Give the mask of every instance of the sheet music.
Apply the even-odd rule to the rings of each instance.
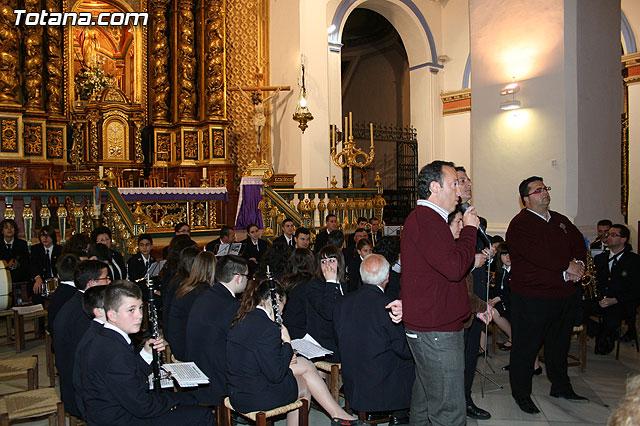
[[[160,371],[161,381],[160,379],[161,387],[162,389],[171,388],[175,387],[174,386],[173,381],[170,376],[167,372],[161,369]],[[154,389],[153,374],[154,373],[150,373],[148,377],[149,389],[152,390]]]
[[[197,366],[194,362],[184,362],[182,363],[167,363],[162,365],[161,368],[169,373],[170,377],[176,380],[176,381],[180,387],[196,387],[201,384],[209,384],[209,379]]]
[[[292,340],[291,344],[294,350],[299,354],[309,359],[319,358],[324,356],[333,354],[333,352],[323,347],[310,335],[306,334],[302,339],[296,339]]]

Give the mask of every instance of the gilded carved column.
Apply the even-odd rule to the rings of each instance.
[[[151,21],[153,25],[151,39],[150,63],[151,71],[151,85],[153,92],[153,97],[151,103],[151,111],[153,120],[164,121],[169,121],[169,106],[170,78],[169,59],[170,55],[169,42],[167,35],[167,16],[166,16],[168,0],[157,0],[152,2]]]
[[[135,161],[135,162],[140,163],[144,163],[144,156],[142,146],[142,128],[144,124],[142,118],[137,118],[133,120],[133,122],[135,127],[134,134]]]
[[[51,113],[58,114],[63,114],[63,86],[64,82],[63,75],[63,56],[62,51],[63,27],[59,26],[49,25],[46,29],[48,43],[47,44],[47,62],[46,67],[48,75],[46,86],[47,95],[46,110]],[[46,8],[48,12],[61,12],[60,0],[46,0]]]
[[[196,66],[195,43],[194,37],[195,31],[194,15],[192,10],[193,4],[191,0],[179,0],[178,7],[178,41],[177,45],[178,63],[178,73],[177,77],[179,90],[178,95],[178,118],[181,120],[196,120]]]
[[[225,0],[209,0],[205,11],[206,15],[204,52],[205,60],[205,102],[206,114],[208,118],[226,118],[225,103],[225,46]]]
[[[19,104],[19,70],[20,32],[19,28],[14,25],[15,21],[15,16],[13,11],[18,8],[18,4],[17,0],[1,0],[0,7],[0,103],[9,104]]]
[[[41,110],[43,106],[42,86],[43,80],[42,76],[43,54],[42,48],[43,34],[43,26],[37,25],[35,26],[25,26],[24,33],[24,47],[25,57],[24,64],[25,86],[25,105],[28,109],[37,110]],[[40,0],[26,0],[25,3],[26,10],[38,10],[40,7]]]
[[[90,123],[89,134],[89,161],[95,162],[99,160],[99,155],[98,132],[98,122],[100,118],[100,114],[96,111],[92,111],[86,116]]]

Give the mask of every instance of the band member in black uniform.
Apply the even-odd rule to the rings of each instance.
[[[111,231],[107,226],[103,226],[94,229],[91,233],[91,238],[94,244],[104,244],[110,249],[114,267],[118,270],[116,275],[114,271],[114,277],[117,276],[123,278],[127,276],[126,266],[122,255],[112,247],[112,238]]]
[[[129,258],[127,262],[128,279],[138,284],[143,292],[143,298],[145,298],[146,285],[142,282],[137,281],[145,276],[149,267],[157,261],[151,254],[153,246],[153,240],[150,234],[144,234],[138,235],[138,253]]]
[[[33,287],[30,283],[30,272],[29,268],[30,260],[30,255],[26,241],[18,238],[18,227],[16,223],[13,219],[4,219],[0,224],[0,229],[4,240],[0,244],[0,259],[5,261],[9,270],[13,284],[20,283],[26,283],[27,294],[30,298],[33,294]]]
[[[31,247],[31,276],[34,281],[33,288],[34,294],[40,294],[43,290],[43,285],[46,280],[50,278],[55,278],[57,274],[56,264],[62,250],[61,246],[57,244],[57,239],[55,231],[51,226],[46,225],[41,228],[38,235],[40,243],[36,244]]]

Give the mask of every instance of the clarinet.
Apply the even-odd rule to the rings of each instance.
[[[271,303],[274,314],[275,322],[279,325],[283,324],[283,320],[280,312],[279,305],[277,298],[275,286],[275,282],[271,273],[270,274],[270,269],[267,264],[267,269],[266,274],[269,281],[270,294],[271,298]]]
[[[147,269],[146,277],[146,281],[148,288],[148,316],[153,339],[157,339],[160,335],[159,331],[157,311],[155,305],[153,281],[150,277],[149,269]],[[152,353],[153,359],[152,364],[154,391],[159,393],[161,390],[160,361],[158,351],[152,347]]]

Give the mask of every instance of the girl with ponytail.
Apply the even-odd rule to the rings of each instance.
[[[260,282],[251,282],[243,294],[241,303],[228,335],[226,348],[227,378],[229,397],[233,408],[241,412],[266,411],[289,404],[301,397],[309,400],[312,396],[327,412],[331,417],[345,425],[358,425],[363,424],[347,413],[336,403],[314,365],[306,359],[295,355],[291,346],[291,340],[286,326],[275,324],[268,279]],[[274,285],[281,311],[285,302],[285,291],[277,280]],[[287,414],[287,426],[298,426],[298,413],[295,411]]]

